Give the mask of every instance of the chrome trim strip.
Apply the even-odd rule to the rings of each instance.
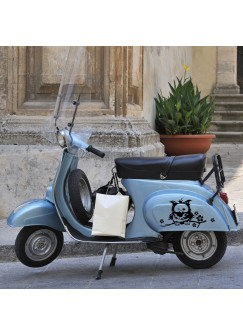
[[[27,205],[31,203],[37,202],[41,199],[34,199],[36,200],[31,200],[26,202],[19,205],[13,210],[13,214],[15,214],[21,209]]]
[[[132,241],[126,240],[122,241],[106,241],[108,240],[100,241],[94,241],[90,240],[88,241],[80,239],[78,239],[72,236],[68,229],[65,225],[63,222],[63,226],[64,225],[66,231],[70,236],[71,237],[76,241],[84,243],[88,243],[105,244],[133,244],[144,243],[148,243],[141,240],[142,241]],[[104,237],[105,239],[105,236]]]

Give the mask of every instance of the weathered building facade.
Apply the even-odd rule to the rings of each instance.
[[[95,46],[87,47],[92,61],[92,88],[90,109],[82,112],[78,122],[92,127],[93,133],[91,143],[107,153],[103,161],[89,154],[85,159],[82,168],[91,180],[91,186],[95,188],[108,180],[114,159],[119,156],[163,156],[163,147],[160,143],[158,134],[153,130],[155,113],[154,98],[160,88],[165,96],[169,91],[168,83],[183,75],[183,64],[189,64],[194,83],[198,85],[203,94],[218,94],[220,101],[231,94],[241,97],[237,79],[237,47],[166,47],[116,46],[108,47]],[[41,124],[53,111],[68,49],[67,47],[23,47],[14,47],[0,47],[0,149],[1,153],[0,174],[1,197],[0,208],[0,217],[6,217],[11,209],[19,203],[29,199],[43,197],[47,186],[52,182],[62,149],[49,143],[41,136]],[[218,133],[218,124],[213,124]]]

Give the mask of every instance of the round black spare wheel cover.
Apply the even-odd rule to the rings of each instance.
[[[88,222],[92,218],[93,212],[93,208],[91,188],[88,179],[86,175],[83,171],[79,169],[75,169],[69,174],[68,181],[68,187],[70,202],[74,213],[79,220],[84,224]]]

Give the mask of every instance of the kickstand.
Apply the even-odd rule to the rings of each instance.
[[[103,272],[103,270],[102,270],[104,262],[106,255],[109,244],[106,244],[103,252],[102,259],[100,264],[99,269],[97,273],[96,280],[100,280],[101,279],[101,275]]]
[[[118,246],[116,243],[113,255],[110,263],[110,267],[115,266],[115,265],[117,258],[116,257]]]

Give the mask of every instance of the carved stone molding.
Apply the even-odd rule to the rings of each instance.
[[[100,116],[104,115],[125,116],[141,116],[142,106],[142,71],[143,51],[142,47],[107,47],[96,46],[87,48],[92,58],[92,103],[90,109],[82,112],[82,116]],[[53,111],[58,90],[68,50],[68,47],[40,47],[36,46],[26,47],[22,46],[20,47],[9,47],[8,66],[8,113],[19,115],[48,115]]]

